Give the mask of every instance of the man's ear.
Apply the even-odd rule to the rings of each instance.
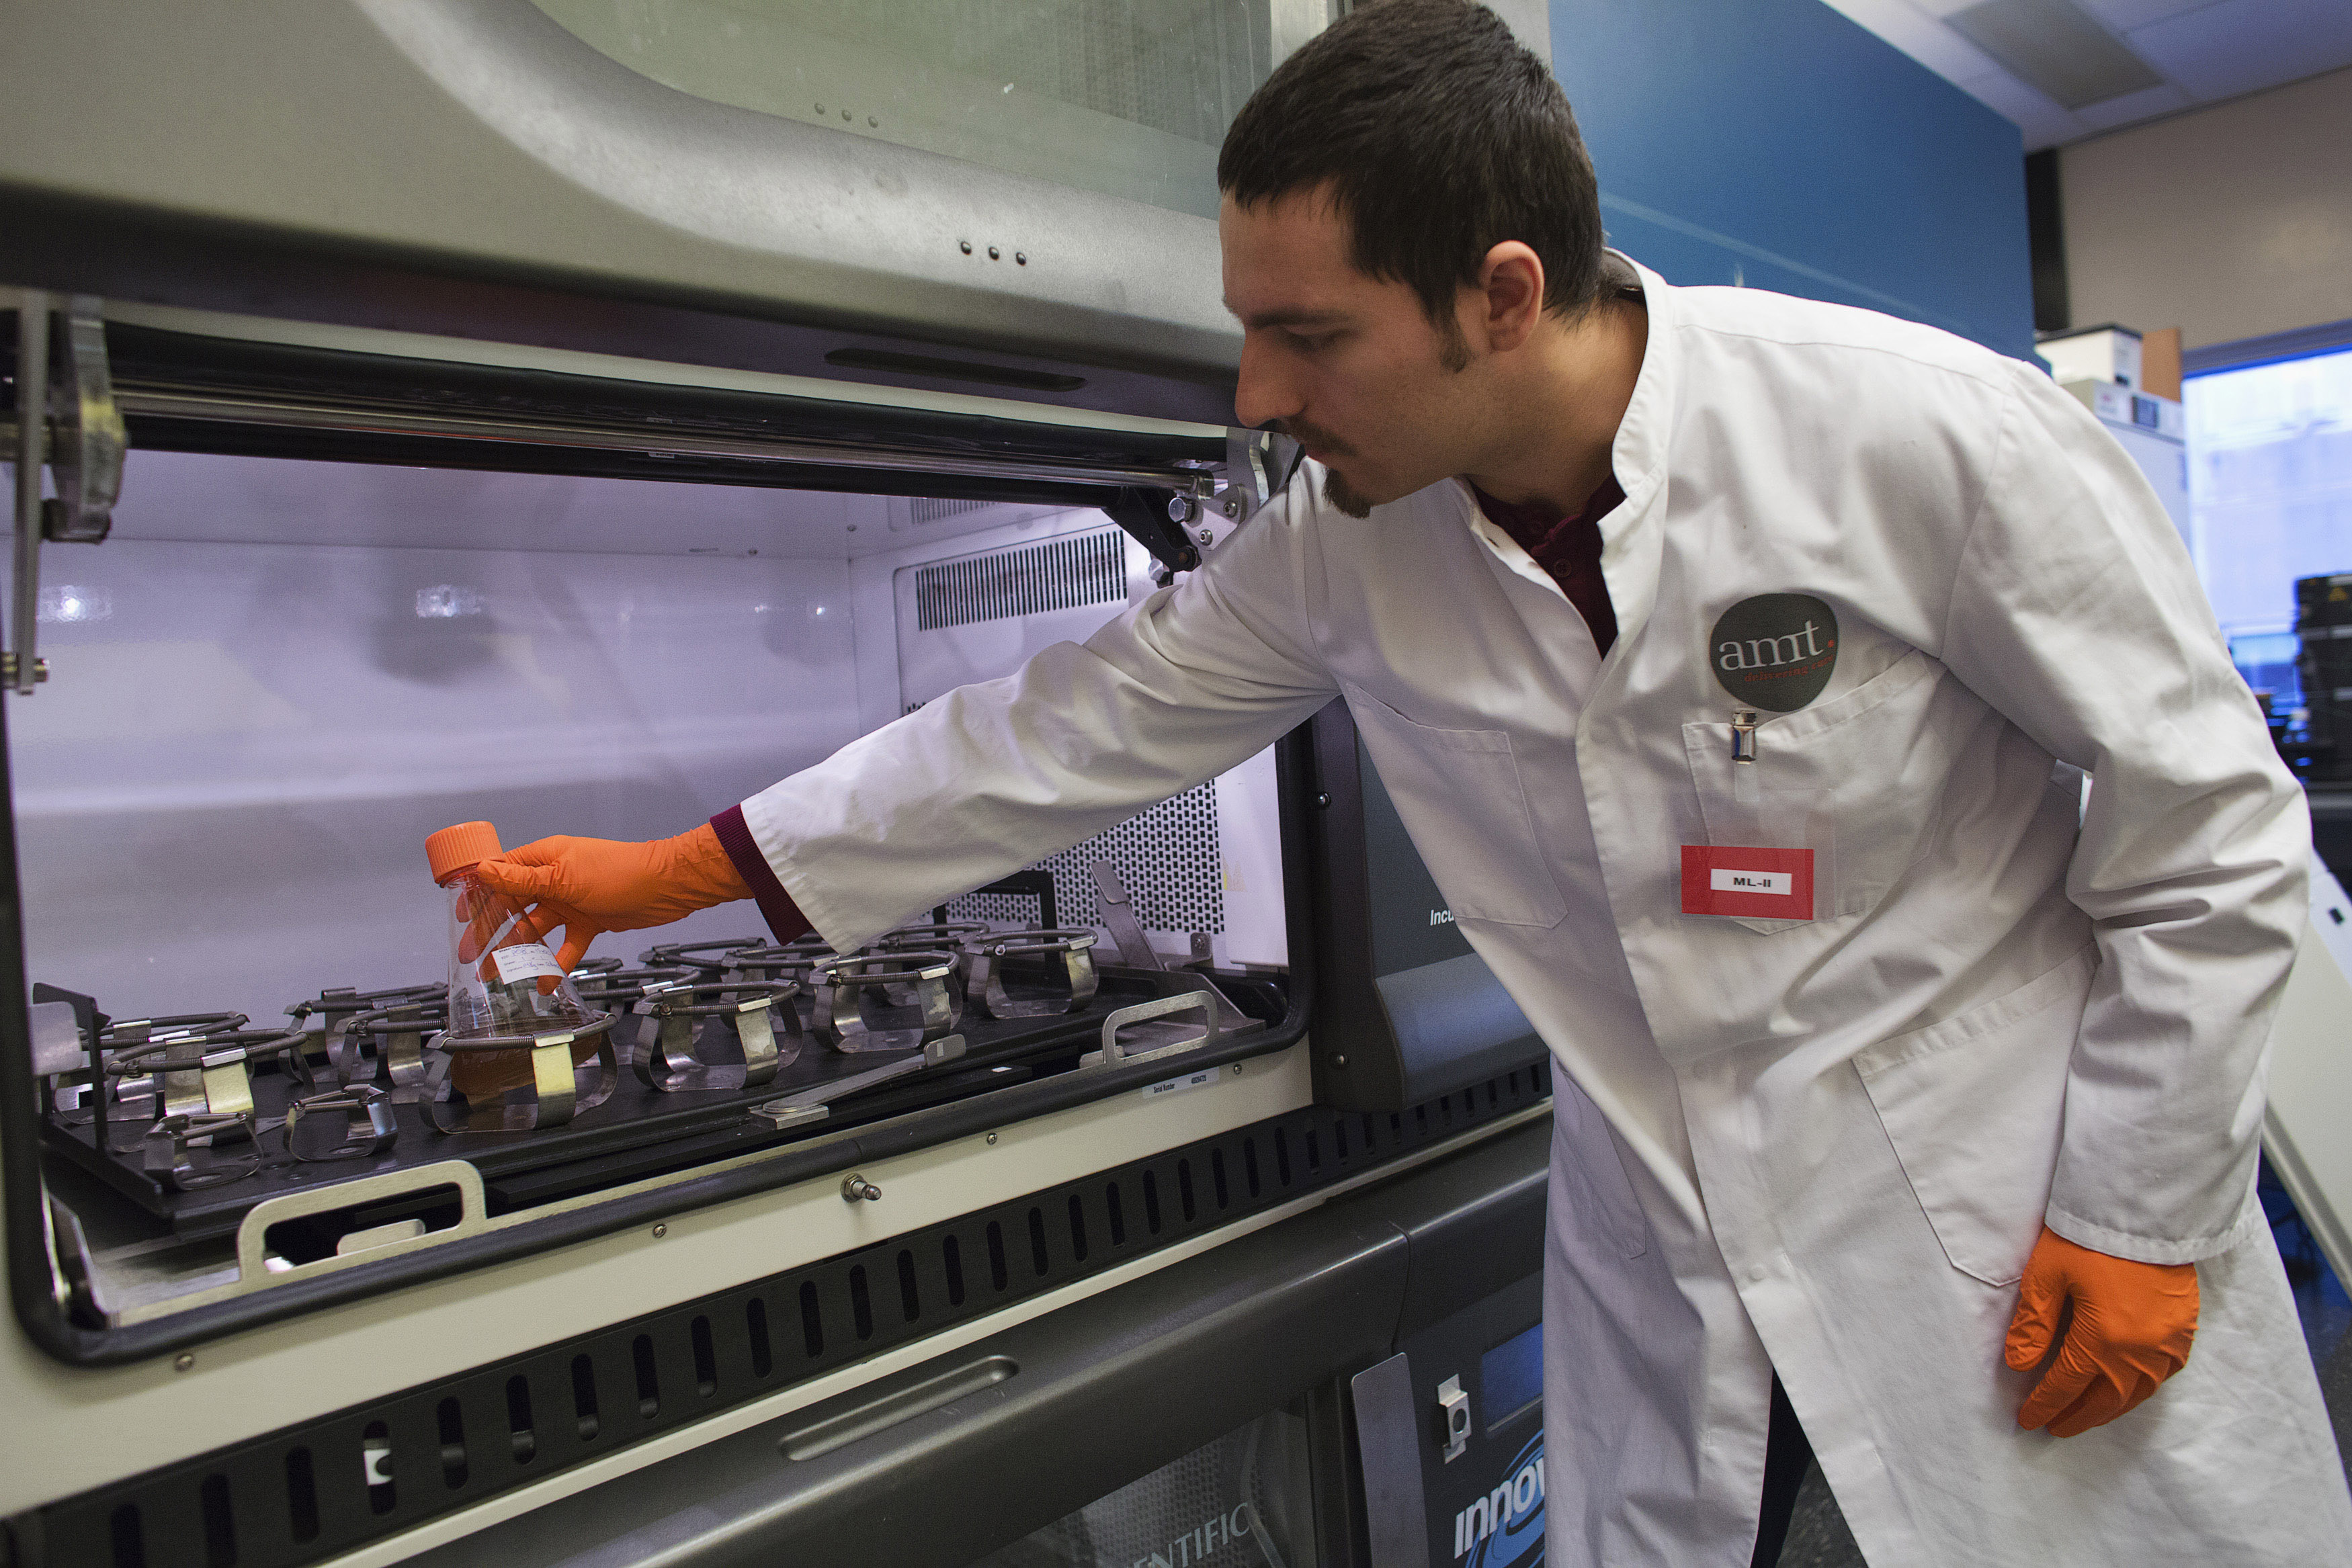
[[[1475,320],[1469,324],[1475,341],[1482,332],[1488,351],[1508,351],[1523,345],[1533,333],[1542,316],[1546,277],[1540,258],[1524,241],[1501,241],[1488,251],[1480,267],[1476,298],[1469,302]]]

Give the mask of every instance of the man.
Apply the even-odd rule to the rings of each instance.
[[[1252,754],[1339,694],[1465,931],[1559,1059],[1546,1292],[1549,1552],[1558,1564],[1773,1561],[1810,1440],[1864,1551],[1881,1563],[2352,1561],[2352,1510],[2275,1251],[2252,1196],[2263,1040],[2303,925],[2307,823],[2163,512],[2096,422],[2034,370],[1921,326],[1754,291],[1678,288],[1603,249],[1593,174],[1558,85],[1491,15],[1456,0],[1392,0],[1355,12],[1286,61],[1235,120],[1219,165],[1226,298],[1245,329],[1236,414],[1294,434],[1313,461],[1202,570],[1077,645],[1049,648],[1011,678],[955,692],[679,839],[650,846],[551,839],[482,869],[567,930],[567,965],[598,931],[655,924],[723,898],[757,895],[781,937],[811,924],[839,946],[1097,831]]]

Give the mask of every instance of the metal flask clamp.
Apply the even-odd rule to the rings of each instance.
[[[109,1053],[106,1068],[117,1105],[160,1096],[156,1115],[245,1118],[248,1123],[257,1113],[252,1087],[252,1061],[280,1056],[299,1040],[298,1032],[230,1027],[205,1030],[181,1029],[156,1031],[142,1043],[117,1048]],[[233,1126],[191,1133],[198,1140],[238,1135]]]
[[[782,1066],[797,1060],[803,1045],[800,1019],[793,999],[799,988],[793,984],[716,983],[656,985],[646,988],[645,1002],[658,1029],[650,1049],[633,1052],[635,1073],[649,1087],[664,1092],[741,1090],[768,1084]],[[739,1061],[710,1061],[704,1051],[725,1051],[730,1039]]]
[[[262,1160],[257,1153],[224,1158],[211,1152],[221,1143],[234,1139],[252,1142],[256,1134],[256,1117],[250,1110],[239,1113],[175,1113],[165,1115],[148,1128],[142,1140],[144,1173],[161,1187],[173,1192],[194,1192],[239,1181],[258,1173]]]
[[[625,970],[614,965],[588,975],[575,968],[579,997],[585,1005],[614,1015],[609,1032],[620,1064],[626,1067],[640,1059],[649,1044],[645,1037],[647,1016],[643,1010],[647,995],[674,984],[692,982],[696,971],[683,967],[646,967]]]
[[[112,1021],[97,1038],[105,1077],[112,1081],[112,1103],[134,1115],[152,1118],[163,1113],[154,1102],[163,1087],[159,1072],[132,1071],[121,1053],[134,1052],[141,1063],[150,1060],[145,1049],[159,1034],[174,1036],[234,1030],[247,1024],[247,1016],[240,1013],[213,1013]],[[87,1125],[96,1117],[92,1098],[97,1092],[88,1082],[67,1082],[57,1084],[52,1103],[61,1121],[69,1125]]]
[[[282,1125],[286,1152],[297,1161],[320,1164],[375,1157],[389,1152],[398,1136],[393,1095],[371,1085],[362,1084],[307,1096],[289,1102]],[[332,1113],[345,1113],[339,1141],[324,1141],[319,1133],[305,1130],[331,1122]]]
[[[460,1039],[446,1033],[436,1040],[427,1061],[429,1091],[421,1101],[436,1130],[445,1134],[525,1132],[568,1124],[576,1115],[602,1104],[618,1087],[618,1067],[610,1033],[614,1014],[595,1013],[584,1022],[548,1033],[525,1037],[473,1036]],[[472,1096],[456,1085],[453,1071],[455,1059],[463,1054],[528,1051],[530,1081],[498,1090],[489,1097]],[[572,1049],[576,1041],[593,1039],[594,1057],[575,1066]]]
[[[1083,1009],[1096,995],[1099,979],[1091,951],[1097,938],[1093,929],[1074,927],[1004,934],[982,937],[965,944],[971,967],[968,982],[971,998],[991,1017],[1001,1019],[1050,1016]],[[1067,987],[1066,995],[1016,998],[1008,993],[1004,981],[1006,962],[1058,954]]]
[[[413,1002],[432,1001],[446,1002],[446,987],[439,983],[362,992],[350,988],[326,989],[318,997],[288,1006],[285,1010],[302,1038],[285,1056],[285,1066],[297,1082],[319,1089],[332,1088],[340,1082],[332,1071],[332,1052],[342,1024],[352,1015],[395,1008]]]
[[[429,1089],[429,1076],[423,1051],[425,1035],[441,1033],[446,1024],[446,1000],[436,998],[348,1016],[333,1037],[329,1054],[335,1082],[328,1092],[385,1080],[389,1084],[388,1098],[401,1103],[421,1103]]]
[[[691,970],[697,974],[698,983],[709,984],[743,977],[734,956],[740,951],[759,946],[758,937],[747,937],[739,939],[660,945],[649,949],[639,957],[645,967]]]
[[[814,1017],[814,966],[821,960],[839,956],[823,937],[811,933],[782,945],[740,947],[732,956],[740,977],[753,983],[779,984],[793,983],[799,987],[795,1003],[805,1022]]]
[[[926,1046],[950,1034],[961,1021],[963,998],[953,981],[958,963],[954,954],[930,950],[841,956],[817,961],[813,967],[812,1032],[826,1046],[839,1052],[902,1051]],[[894,1008],[888,1004],[887,988],[908,987],[915,998],[911,1004]]]
[[[965,943],[987,936],[991,928],[984,921],[937,921],[913,924],[887,932],[870,944],[867,951],[890,954],[926,951],[948,953],[956,959],[957,968],[953,983],[968,995],[971,978],[971,958]],[[892,1006],[912,1006],[918,1003],[917,987],[911,983],[886,986],[884,994]]]

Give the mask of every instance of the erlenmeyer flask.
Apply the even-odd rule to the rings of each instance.
[[[426,847],[434,878],[449,894],[449,946],[448,1019],[446,1044],[527,1044],[537,1037],[577,1030],[603,1017],[584,1005],[554,955],[523,919],[517,902],[483,885],[472,873],[475,866],[503,852],[496,829],[485,821],[447,827],[427,837]]]

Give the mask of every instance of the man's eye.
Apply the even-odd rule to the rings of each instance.
[[[1315,352],[1329,347],[1339,337],[1339,333],[1305,334],[1293,331],[1286,334],[1294,348],[1304,352]]]

